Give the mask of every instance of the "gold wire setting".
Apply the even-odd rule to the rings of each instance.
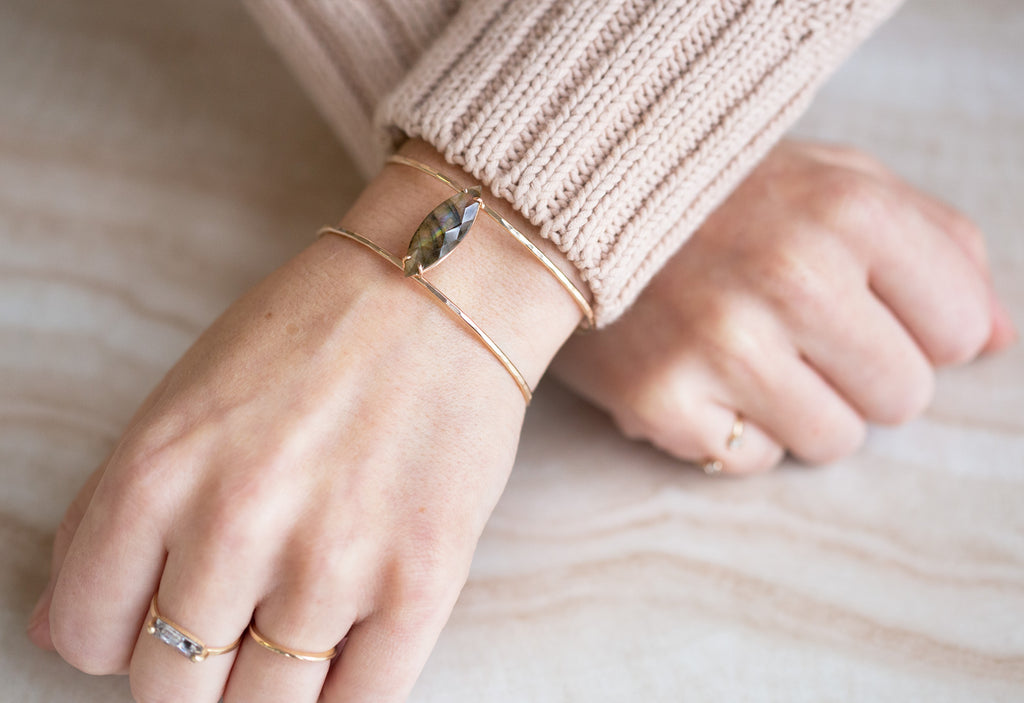
[[[532,391],[523,375],[507,355],[462,309],[429,281],[425,279],[422,273],[418,272],[408,276],[424,288],[450,312],[462,321],[472,331],[503,366],[517,385],[527,405],[532,401]],[[347,238],[366,247],[380,256],[400,270],[405,270],[404,261],[365,237],[348,229],[330,226],[319,229],[318,237],[330,234]]]
[[[557,281],[570,295],[583,314],[583,321],[579,327],[584,330],[593,329],[595,320],[593,309],[583,294],[563,272],[552,262],[550,258],[513,225],[481,199],[480,204],[482,210],[522,245]],[[394,154],[388,158],[387,162],[412,167],[444,183],[457,192],[465,192],[466,188],[453,179],[426,164],[402,155]]]

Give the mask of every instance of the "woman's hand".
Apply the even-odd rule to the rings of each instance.
[[[728,472],[751,472],[771,468],[787,449],[810,464],[828,462],[853,452],[864,439],[865,422],[900,423],[918,415],[931,400],[934,367],[965,362],[984,350],[998,350],[1013,341],[1014,329],[991,287],[982,235],[969,221],[949,207],[912,188],[859,151],[789,141],[778,146],[663,269],[626,315],[604,331],[572,339],[555,360],[552,370],[571,387],[607,410],[628,436],[648,440],[681,459],[703,462],[716,458]],[[745,419],[740,446],[727,443],[737,412]]]
[[[57,536],[51,582],[36,611],[29,634],[84,672],[105,674],[130,671],[132,691],[139,701],[292,702],[391,701],[404,700],[464,584],[475,543],[512,467],[524,406],[518,387],[484,346],[417,286],[366,249],[339,237],[324,237],[242,297],[207,330],[145,401],[111,455],[74,502]],[[557,284],[501,230],[481,216],[468,240],[428,276],[503,346],[532,384],[579,319],[579,312]],[[399,254],[422,217],[450,194],[446,187],[407,167],[389,166],[345,217],[345,225]],[[289,648],[309,652],[327,651],[348,636],[342,654],[332,662],[302,662],[269,652],[247,636],[237,651],[192,662],[142,629],[154,593],[162,614],[214,647],[230,644],[253,622],[264,636]],[[411,143],[403,152],[453,172],[423,144]]]

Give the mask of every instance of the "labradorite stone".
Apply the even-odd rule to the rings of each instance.
[[[481,192],[480,187],[472,187],[460,192],[437,206],[421,223],[412,237],[404,263],[405,276],[411,276],[436,264],[449,254],[461,240],[465,237],[479,212]]]

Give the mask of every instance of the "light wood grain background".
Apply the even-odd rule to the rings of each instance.
[[[875,430],[859,455],[823,470],[791,466],[759,479],[712,481],[640,444],[620,439],[604,416],[550,383],[543,386],[528,417],[516,471],[480,545],[469,583],[412,699],[416,701],[1024,701],[1024,354],[1019,344],[1007,354],[942,374],[935,403],[923,418],[902,429]],[[199,332],[239,293],[306,244],[318,225],[336,219],[360,186],[340,148],[255,28],[233,2],[205,0],[142,4],[125,0],[0,0],[0,554],[0,701],[130,701],[125,679],[88,677],[31,648],[23,634],[27,613],[45,580],[52,532],[81,479],[104,457],[137,404]],[[942,194],[974,217],[990,235],[994,273],[1020,327],[1024,325],[1024,11],[1019,0],[915,0],[830,83],[798,131],[867,147],[915,183]]]

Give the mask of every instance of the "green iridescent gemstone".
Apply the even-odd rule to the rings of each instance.
[[[440,204],[423,220],[412,237],[403,265],[405,276],[411,276],[428,269],[438,263],[453,250],[458,243],[467,235],[480,209],[481,190],[477,185],[458,193]]]

